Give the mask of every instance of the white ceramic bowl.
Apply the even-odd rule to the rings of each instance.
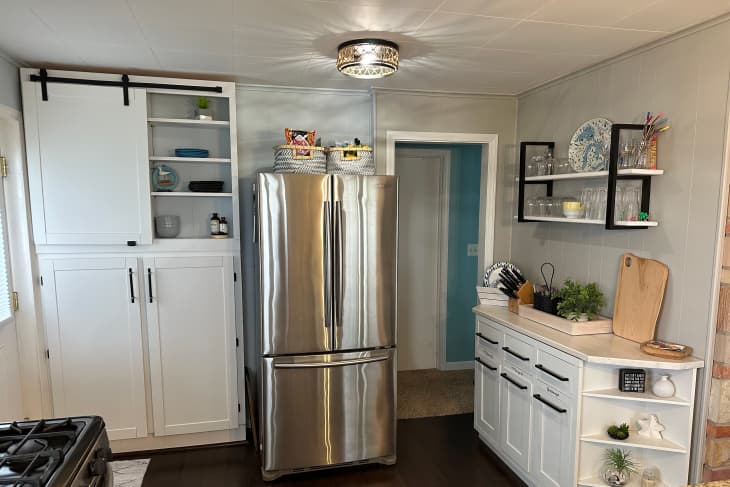
[[[572,219],[576,219],[581,217],[583,213],[583,209],[575,210],[573,210],[563,209],[563,214],[568,218]]]

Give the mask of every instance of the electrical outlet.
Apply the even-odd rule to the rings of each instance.
[[[467,256],[471,257],[475,257],[478,256],[478,245],[477,243],[467,244]]]

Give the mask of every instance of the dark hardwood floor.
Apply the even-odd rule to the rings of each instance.
[[[270,484],[262,480],[257,456],[251,444],[129,456],[124,454],[124,458],[152,458],[142,487],[263,486],[281,487],[288,486],[332,487],[349,486],[416,486],[420,487],[441,486],[467,487],[472,486],[506,487],[523,485],[478,438],[472,426],[474,417],[470,414],[402,420],[398,421],[398,439],[397,464],[393,466],[372,465],[320,471],[283,477]]]

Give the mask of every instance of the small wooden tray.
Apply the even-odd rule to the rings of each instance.
[[[519,315],[528,319],[570,335],[583,335],[606,334],[612,333],[612,319],[597,315],[598,319],[582,322],[573,321],[535,309],[530,305],[521,304],[519,307]]]
[[[640,347],[643,352],[653,356],[670,359],[680,360],[685,358],[692,353],[692,347],[666,342],[655,341],[653,340],[642,343]]]

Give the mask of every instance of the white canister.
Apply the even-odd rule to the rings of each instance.
[[[674,396],[676,391],[675,385],[673,383],[670,379],[670,374],[660,374],[658,380],[653,384],[652,391],[655,396],[660,397],[666,398]]]

